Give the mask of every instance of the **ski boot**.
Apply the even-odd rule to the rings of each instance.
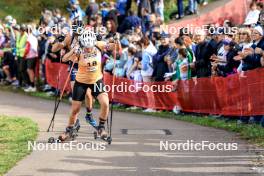
[[[96,121],[93,117],[92,112],[87,112],[85,118],[87,123],[88,123],[93,127],[96,129],[97,129],[97,122]]]
[[[112,138],[109,136],[108,135],[106,131],[104,126],[98,126],[97,132],[96,130],[94,133],[94,139],[98,139],[99,138],[105,141],[110,145],[112,141]]]
[[[51,137],[48,139],[48,143],[59,143],[63,142],[67,140],[73,140],[79,135],[77,134],[80,128],[80,124],[79,119],[77,119],[73,127],[67,127],[65,132],[56,139],[57,138]]]

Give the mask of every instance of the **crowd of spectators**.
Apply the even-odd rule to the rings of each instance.
[[[71,26],[74,21],[83,21],[87,26],[99,28],[105,27],[105,31],[98,32],[97,36],[98,40],[110,41],[115,39],[116,35],[120,37],[119,43],[122,49],[117,55],[117,61],[114,63],[114,53],[110,50],[103,51],[103,55],[104,71],[119,77],[124,77],[131,80],[148,82],[157,81],[172,81],[176,88],[178,80],[186,80],[214,76],[221,76],[226,77],[233,74],[242,74],[246,71],[258,68],[264,66],[264,34],[262,26],[263,22],[261,17],[263,10],[263,4],[259,2],[253,1],[250,5],[250,10],[243,24],[236,25],[237,29],[235,33],[228,32],[233,26],[231,21],[226,21],[222,26],[210,25],[214,32],[202,30],[194,31],[190,31],[183,27],[177,35],[170,35],[160,27],[164,24],[164,4],[163,0],[136,0],[138,11],[131,10],[131,5],[132,1],[126,0],[118,0],[114,2],[97,4],[95,0],[91,0],[86,10],[82,10],[78,0],[70,0],[68,10],[70,14],[68,19],[63,15],[59,9],[50,10],[45,8],[41,13],[41,17],[38,24],[22,24],[18,25],[16,21],[12,16],[8,16],[0,22],[0,55],[1,59],[0,78],[4,84],[10,84],[16,87],[21,87],[27,92],[35,92],[37,79],[36,76],[36,68],[39,68],[41,87],[43,91],[48,91],[52,94],[56,89],[47,84],[45,77],[45,60],[49,58],[53,62],[60,62],[61,52],[52,53],[51,48],[53,43],[63,37],[63,33],[55,34],[49,31],[41,34],[37,29],[58,26],[62,27]],[[259,123],[263,116],[255,116],[250,118],[246,117],[241,117],[239,122],[247,123],[253,120]],[[148,108],[146,112],[151,112],[156,111]]]

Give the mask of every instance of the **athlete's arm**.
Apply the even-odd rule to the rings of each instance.
[[[52,50],[50,51],[55,52],[56,52],[66,47],[70,48],[69,47],[70,38],[71,38],[69,34],[67,35],[66,36],[63,42],[56,42],[54,45],[53,43]]]
[[[121,46],[119,41],[118,41],[115,43],[108,43],[104,41],[97,41],[96,46],[102,51],[106,50],[104,49],[108,50],[113,51],[116,49],[116,51],[118,51],[119,55],[121,51],[122,53],[122,49],[120,52]]]
[[[71,49],[68,53],[67,53],[63,56],[62,61],[65,62],[66,62],[70,60],[76,63],[77,63],[79,56],[76,52],[76,48]]]

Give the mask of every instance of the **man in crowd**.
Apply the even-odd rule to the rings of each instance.
[[[25,52],[27,41],[28,36],[27,33],[27,28],[25,24],[22,24],[20,29],[20,33],[17,36],[16,46],[16,50],[18,66],[18,73],[19,86],[26,86],[27,83],[28,85],[28,77],[26,71],[27,67],[26,65],[26,61],[24,57],[25,56]]]

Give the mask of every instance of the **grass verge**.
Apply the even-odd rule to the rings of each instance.
[[[12,117],[1,115],[0,116],[0,175],[3,175],[5,173],[14,166],[20,160],[25,156],[29,154],[32,151],[29,151],[27,146],[28,142],[28,141],[32,141],[36,139],[38,130],[37,124],[32,121],[32,120],[25,118]]]
[[[247,140],[252,143],[258,145],[256,146],[264,147],[264,128],[259,125],[255,124],[237,124],[236,121],[228,121],[227,123],[226,119],[219,119],[211,117],[212,116],[202,115],[203,116],[184,114],[186,115],[177,115],[171,112],[167,111],[158,112],[154,113],[146,113],[141,110],[142,109],[133,110],[129,110],[123,106],[114,106],[113,110],[121,112],[127,112],[140,114],[158,117],[161,118],[166,118],[184,121],[203,126],[218,128],[237,133],[242,137],[240,138]],[[46,95],[46,94],[42,92],[30,93],[25,93],[20,89],[13,89],[9,86],[0,86],[0,90],[7,91],[9,91],[17,93],[24,94],[31,96],[42,98],[49,100],[54,100],[54,97],[50,97]],[[98,108],[100,106],[96,103],[95,102],[94,108]],[[67,103],[69,103],[67,99],[62,100]]]

